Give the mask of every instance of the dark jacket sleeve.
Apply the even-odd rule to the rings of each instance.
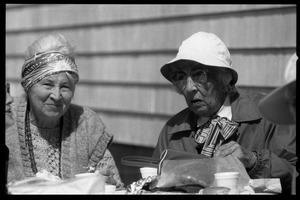
[[[252,93],[240,90],[239,92],[240,96],[232,104],[234,118],[240,120],[240,124],[239,131],[240,135],[237,142],[244,148],[257,152],[258,161],[252,169],[247,169],[251,179],[264,178],[280,178],[283,193],[291,193],[290,187],[291,188],[293,170],[297,161],[296,150],[296,131],[295,126],[286,126],[274,124],[261,116],[258,109],[258,105],[260,101],[264,96],[264,95],[257,93]]]
[[[268,135],[271,139],[265,148],[256,149],[258,161],[254,167],[248,172],[250,177],[254,179],[259,178],[280,178],[283,193],[290,193],[293,174],[294,169],[297,161],[296,150],[296,132],[295,127],[289,126],[285,126],[269,125],[272,126]]]

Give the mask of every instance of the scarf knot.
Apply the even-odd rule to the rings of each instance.
[[[226,140],[231,136],[238,133],[237,128],[238,130],[238,123],[232,121],[225,117],[215,116],[203,125],[199,127],[196,133],[194,138],[196,143],[200,146],[203,146],[201,152],[201,154],[205,155],[209,157],[212,157],[215,150],[218,147]]]

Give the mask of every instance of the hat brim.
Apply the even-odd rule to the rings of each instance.
[[[181,61],[188,60],[200,63],[200,64],[207,65],[202,63],[201,63],[195,60],[185,59],[174,59],[162,66],[160,70],[162,75],[168,80],[171,82],[172,82],[170,74],[171,70],[172,72],[171,67],[172,65]],[[225,68],[230,70],[232,75],[233,81],[232,79],[232,84],[234,84],[236,83],[238,79],[238,75],[236,71],[231,68],[223,66],[213,65],[209,65],[210,67],[221,68]]]
[[[259,110],[263,117],[276,124],[280,124],[284,125],[295,124],[295,120],[290,110],[289,106],[288,101],[286,101],[285,93],[288,88],[294,83],[294,81],[277,88],[271,92],[260,101],[259,106]]]

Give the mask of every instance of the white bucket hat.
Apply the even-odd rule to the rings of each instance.
[[[182,42],[182,43],[175,58],[167,63],[161,67],[161,72],[164,77],[170,81],[171,81],[170,76],[170,66],[174,63],[181,60],[191,60],[212,67],[223,67],[230,69],[233,77],[233,82],[236,83],[238,78],[238,74],[232,67],[232,63],[229,52],[227,48],[223,42],[215,35],[211,33],[201,32],[197,32]]]
[[[260,113],[267,119],[272,122],[278,124],[294,124],[296,123],[294,118],[290,111],[288,103],[285,96],[286,91],[295,84],[296,80],[296,62],[298,58],[296,54],[296,52],[290,59],[286,67],[284,76],[285,80],[285,84],[280,87],[277,88],[272,91],[260,101],[259,106]]]

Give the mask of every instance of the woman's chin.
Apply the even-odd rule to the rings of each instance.
[[[46,115],[48,119],[49,117],[49,120],[56,120],[60,119],[60,118],[62,115],[62,113],[54,112],[47,112]]]
[[[196,115],[206,117],[207,115],[208,117],[210,113],[207,107],[208,106],[190,106],[190,108]]]

